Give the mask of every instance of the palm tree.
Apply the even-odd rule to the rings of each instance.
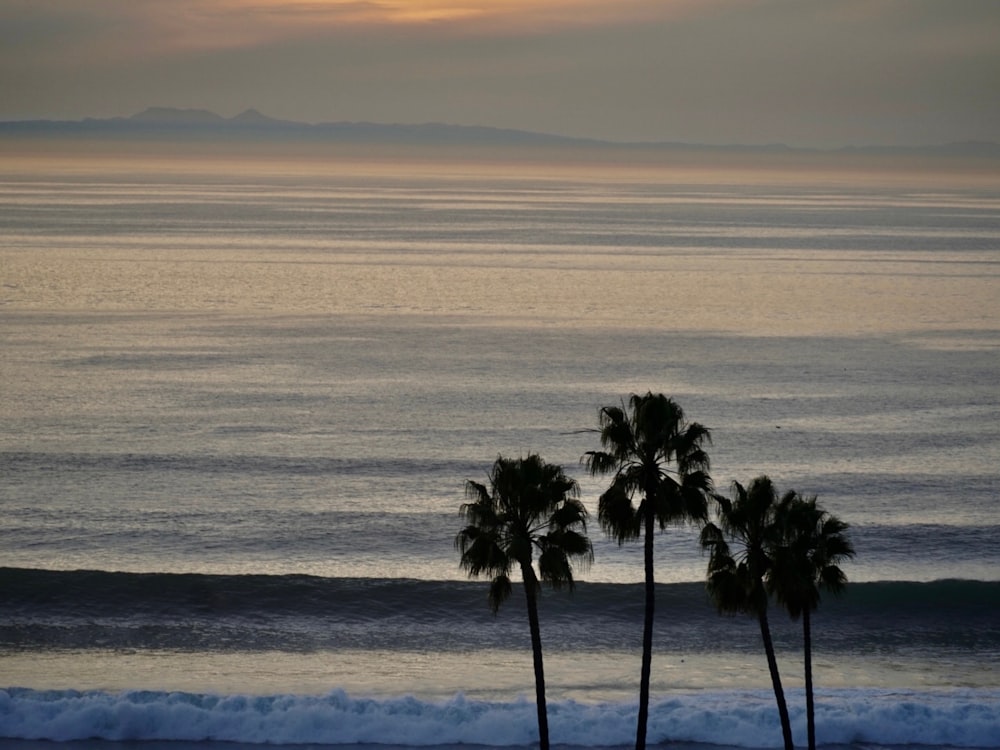
[[[815,495],[806,499],[792,492],[782,500],[776,512],[780,546],[776,549],[774,563],[767,583],[768,589],[787,610],[793,619],[802,618],[808,741],[809,750],[815,750],[815,719],[812,668],[811,635],[811,613],[819,607],[822,589],[837,595],[846,587],[847,577],[838,565],[855,555],[855,551],[846,533],[848,525],[828,513],[818,504]]]
[[[768,619],[768,596],[765,581],[772,568],[772,551],[775,547],[777,531],[775,520],[778,498],[776,490],[768,476],[759,476],[751,481],[747,488],[733,481],[731,500],[717,495],[719,524],[709,523],[704,526],[700,539],[703,548],[709,551],[707,587],[720,613],[744,613],[757,617],[778,709],[785,749],[794,750],[789,716],[776,660]]]
[[[499,456],[493,464],[489,477],[489,486],[471,481],[466,482],[466,496],[470,501],[461,506],[460,513],[469,523],[456,536],[455,545],[461,556],[460,563],[470,577],[487,576],[492,578],[488,596],[489,603],[495,614],[512,592],[511,572],[515,565],[519,566],[526,597],[533,656],[540,749],[548,750],[549,745],[543,664],[537,602],[543,581],[555,588],[574,586],[572,558],[576,558],[586,567],[593,559],[592,545],[586,535],[587,512],[580,500],[577,482],[564,474],[560,466],[548,464],[534,453],[525,458],[512,459]],[[537,574],[534,565],[534,554],[537,549]]]
[[[598,518],[604,530],[621,544],[644,537],[645,602],[639,706],[636,739],[636,750],[645,749],[649,701],[655,597],[654,561],[654,536],[657,525],[662,531],[669,524],[706,519],[707,501],[712,491],[708,457],[702,446],[710,441],[710,431],[699,423],[685,423],[683,410],[675,401],[663,395],[649,392],[644,395],[631,395],[628,405],[602,407],[599,413],[601,451],[589,451],[582,457],[592,476],[614,474],[610,487],[599,497]]]

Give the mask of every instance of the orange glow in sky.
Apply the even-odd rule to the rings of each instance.
[[[690,0],[619,0],[612,4],[599,0],[428,0],[235,0],[206,4],[198,0],[182,0],[162,7],[139,4],[122,9],[125,14],[180,31],[182,23],[188,39],[210,39],[217,46],[222,36],[235,43],[318,33],[356,25],[377,26],[417,25],[478,31],[531,30],[540,31],[553,28],[632,23],[646,19],[664,18],[698,5]]]
[[[616,19],[634,18],[637,12],[662,15],[662,10],[692,5],[691,0],[661,0],[655,3],[648,0],[619,0],[615,3],[599,2],[595,0],[494,0],[376,0],[369,2],[350,0],[231,0],[225,3],[232,11],[299,14],[317,18],[321,17],[351,21],[374,22],[384,21],[405,23],[450,21],[483,18],[500,18],[551,21],[577,22],[581,21],[606,22]]]
[[[83,57],[114,50],[128,58],[169,57],[205,51],[259,47],[291,40],[349,33],[357,27],[371,34],[396,29],[431,33],[449,37],[475,37],[517,34],[540,34],[564,29],[631,24],[682,16],[686,10],[698,8],[696,0],[617,0],[613,5],[601,0],[371,0],[219,0],[210,4],[199,0],[179,0],[169,3],[121,3],[114,0],[116,21],[110,25],[98,15],[93,26],[106,28],[107,37],[99,33],[90,39],[94,46],[79,52]],[[100,4],[93,7],[105,14],[108,6]],[[72,58],[73,50],[64,48],[63,55]]]

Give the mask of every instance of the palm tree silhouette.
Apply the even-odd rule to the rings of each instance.
[[[777,664],[768,619],[768,595],[764,581],[773,567],[772,552],[777,545],[778,530],[775,521],[778,499],[775,487],[767,476],[758,476],[746,488],[737,482],[732,483],[732,500],[718,495],[718,525],[710,522],[703,527],[700,539],[703,548],[709,551],[707,574],[707,587],[720,613],[743,613],[757,617],[778,709],[785,749],[794,750],[789,716]]]
[[[469,523],[456,535],[455,544],[461,555],[460,563],[470,577],[491,576],[488,601],[495,614],[512,592],[511,572],[515,565],[520,567],[526,597],[533,656],[540,749],[549,750],[544,674],[537,602],[543,581],[555,588],[574,586],[572,557],[586,567],[593,559],[592,545],[586,534],[587,511],[580,501],[578,483],[565,475],[561,467],[544,462],[537,454],[512,460],[499,455],[489,473],[489,486],[471,481],[466,482],[466,497],[471,501],[461,506],[460,513]],[[534,554],[537,549],[537,572],[534,567]]]
[[[818,504],[815,496],[804,498],[793,492],[783,498],[776,511],[779,546],[775,550],[772,569],[767,582],[768,589],[795,620],[802,617],[808,741],[809,750],[815,750],[815,720],[812,667],[811,632],[811,613],[817,609],[821,598],[821,589],[837,595],[846,587],[847,578],[839,565],[855,555],[855,551],[845,532],[849,525],[828,513]]]
[[[652,650],[652,633],[655,606],[654,537],[656,525],[662,530],[669,524],[706,519],[707,501],[712,491],[708,457],[702,446],[710,441],[710,431],[699,423],[685,423],[683,410],[676,402],[662,394],[631,395],[628,405],[602,407],[599,413],[600,426],[598,430],[603,450],[586,452],[583,459],[592,476],[614,474],[611,484],[599,498],[598,517],[603,529],[620,544],[643,537],[644,547],[645,601],[636,750],[644,750],[648,716]]]

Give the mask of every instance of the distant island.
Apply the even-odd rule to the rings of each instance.
[[[623,142],[581,138],[513,129],[439,123],[399,124],[347,121],[312,124],[271,118],[251,108],[233,117],[226,118],[208,110],[152,107],[131,116],[100,119],[0,121],[0,137],[132,139],[173,140],[203,139],[284,140],[314,142],[443,146],[497,146],[637,149],[741,153],[830,153],[1000,159],[1000,142],[967,141],[936,145],[892,147],[882,146],[854,146],[828,150],[792,147],[780,144],[750,145],[718,145],[671,142]]]

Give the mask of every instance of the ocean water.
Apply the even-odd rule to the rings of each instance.
[[[627,170],[590,166],[314,160],[10,160],[0,166],[0,565],[0,739],[19,749],[45,739],[88,748],[98,739],[185,748],[209,742],[333,745],[530,746],[535,740],[531,662],[524,609],[515,597],[494,618],[486,605],[486,583],[464,580],[453,544],[466,479],[483,480],[495,456],[538,452],[576,477],[591,510],[602,488],[578,463],[596,444],[597,409],[648,389],[674,396],[690,418],[712,428],[712,472],[719,489],[762,473],[819,501],[849,524],[858,558],[844,567],[852,583],[843,597],[824,601],[814,623],[819,740],[822,744],[1000,748],[1000,181],[913,174]],[[760,748],[781,745],[773,699],[754,621],[718,616],[705,598],[697,529],[677,527],[657,538],[658,609],[649,741]],[[607,541],[594,522],[595,560],[572,595],[545,592],[541,613],[553,743],[580,747],[629,745],[634,732],[641,622],[641,549]],[[799,625],[772,613],[797,742],[805,739]]]

